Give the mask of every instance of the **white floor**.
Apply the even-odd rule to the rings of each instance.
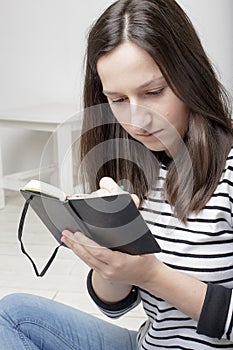
[[[101,314],[96,306],[92,301],[86,291],[86,276],[89,269],[71,250],[61,247],[55,260],[50,268],[44,277],[36,277],[33,269],[28,259],[21,253],[17,235],[18,224],[24,202],[19,193],[8,191],[6,199],[6,207],[0,211],[0,298],[11,293],[18,292],[24,292],[39,295],[61,302],[105,319],[108,319]],[[46,263],[57,243],[33,212],[29,211],[25,225],[24,236],[25,247],[34,259],[40,270]],[[118,324],[131,329],[137,329],[145,319],[145,315],[140,305],[126,315],[117,320],[108,320],[113,323]]]

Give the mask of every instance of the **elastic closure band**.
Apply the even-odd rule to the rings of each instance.
[[[53,253],[44,267],[41,272],[39,272],[35,263],[25,249],[22,239],[22,237],[24,225],[26,214],[27,213],[30,202],[33,200],[33,195],[31,195],[25,202],[22,212],[18,228],[18,239],[20,243],[22,253],[27,256],[27,257],[30,261],[34,269],[35,273],[37,277],[43,277],[47,271],[54,259],[57,253],[59,248],[64,244],[62,243],[56,247]]]

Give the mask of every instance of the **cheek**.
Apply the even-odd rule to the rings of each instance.
[[[179,101],[178,100],[179,103],[174,104],[172,110],[170,107],[170,109],[166,116],[167,121],[182,135],[180,136],[184,136],[184,134],[186,131],[188,124],[188,119],[189,113],[188,108],[184,104]]]
[[[130,124],[131,118],[131,113],[130,104],[128,103],[111,103],[110,106],[111,109],[113,114],[119,123],[124,127],[123,124]]]
[[[122,128],[129,134],[133,137],[133,134],[129,123],[126,123],[118,121]]]
[[[111,103],[109,103],[111,110],[118,123],[119,123],[126,132],[130,134],[130,119],[131,119],[129,111],[129,107],[125,105],[126,106],[119,106],[122,104],[120,104],[117,106],[116,106]]]

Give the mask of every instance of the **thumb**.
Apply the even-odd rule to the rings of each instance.
[[[118,185],[112,178],[108,177],[102,177],[99,183],[100,189],[102,189],[106,190],[111,193],[118,193],[122,192],[121,188]]]
[[[135,194],[131,194],[131,196],[137,208],[139,207],[140,203],[139,197]]]
[[[122,191],[122,189],[118,185],[112,178],[108,177],[104,177],[102,178],[101,179],[99,183],[100,187],[100,188],[106,190],[110,193],[121,193]],[[139,207],[140,202],[139,197],[135,194],[131,194],[131,196],[137,208]]]

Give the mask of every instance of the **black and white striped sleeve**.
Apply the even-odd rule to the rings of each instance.
[[[206,295],[198,324],[197,333],[204,334],[208,336],[213,338],[233,340],[233,294],[232,289],[218,284],[209,283],[208,286]],[[222,184],[226,184],[226,194],[229,198],[231,205],[231,219],[233,216],[232,212],[233,194],[233,168],[232,164],[233,156],[232,151],[228,158],[226,167],[223,173],[223,179],[221,180]]]
[[[111,318],[118,318],[125,314],[134,308],[140,303],[141,299],[137,287],[132,287],[131,291],[128,296],[119,302],[118,302],[114,304],[109,304],[105,303],[99,299],[94,290],[92,284],[92,276],[93,270],[90,270],[90,271],[87,277],[87,286],[88,292],[91,297],[95,303],[103,313],[107,316]]]
[[[206,295],[198,324],[197,333],[207,335],[208,337],[221,339],[224,338],[233,341],[233,333],[232,329],[233,325],[233,298],[232,289],[230,289],[220,285],[208,284],[207,292]]]

